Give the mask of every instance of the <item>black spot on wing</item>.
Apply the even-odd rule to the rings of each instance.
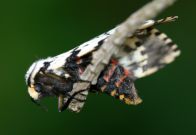
[[[157,36],[159,36],[161,33],[162,32],[156,31],[154,34]]]
[[[106,33],[103,34],[105,35],[110,35],[110,34],[106,32]]]
[[[67,58],[65,63],[64,68],[72,77],[72,80],[75,81],[79,80],[79,75],[78,70],[79,72],[79,67],[76,61],[77,61],[78,57],[77,58],[78,53],[82,50],[79,49],[79,50],[74,49],[72,52],[72,54]]]
[[[44,66],[40,69],[40,71],[45,72],[46,69],[47,71],[47,69],[50,65],[51,62],[44,62]]]
[[[100,40],[98,43],[98,47],[99,46],[103,44],[105,39],[102,39],[104,40]]]
[[[103,39],[99,41],[97,47],[96,45],[95,50],[98,50],[103,44],[106,38],[104,39]]]
[[[146,29],[148,33],[149,32],[154,29],[152,28],[154,27],[149,27]]]
[[[80,61],[81,61],[79,65],[80,68],[85,69],[86,69],[87,66],[91,63],[92,59],[92,53],[88,53],[90,54],[85,55],[81,57],[80,56]]]
[[[142,43],[141,41],[137,41],[136,43],[135,41],[135,45],[138,47],[139,47],[143,44]]]
[[[176,52],[179,51],[179,48],[176,48],[172,51]]]
[[[166,37],[162,40],[165,41],[170,38]]]
[[[167,45],[171,47],[176,44],[172,42],[171,42],[167,44]]]
[[[70,57],[67,58],[69,59],[75,59],[81,50],[81,49],[76,48],[72,51],[72,55],[71,53]]]

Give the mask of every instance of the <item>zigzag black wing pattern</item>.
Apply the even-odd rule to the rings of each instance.
[[[135,79],[144,77],[156,72],[157,71],[173,61],[174,61],[176,57],[180,55],[180,51],[177,47],[177,46],[167,35],[152,27],[150,27],[137,33],[136,34],[135,36],[128,39],[125,44],[126,48],[122,49],[122,54],[124,54],[119,57],[119,63],[125,67],[134,74]],[[131,51],[126,51],[129,49]]]

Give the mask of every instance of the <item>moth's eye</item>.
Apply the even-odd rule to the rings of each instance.
[[[42,90],[42,88],[41,84],[36,84],[35,87],[36,92],[40,93]]]

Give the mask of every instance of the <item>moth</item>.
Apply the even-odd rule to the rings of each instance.
[[[138,79],[152,74],[165,66],[175,60],[176,57],[180,55],[180,51],[175,43],[165,34],[154,27],[157,25],[174,21],[179,17],[175,16],[171,16],[157,21],[151,20],[146,21],[132,36],[127,37],[127,38],[117,55],[113,56],[98,77],[96,83],[91,83],[90,87],[84,87],[85,81],[80,78],[87,66],[91,64],[93,53],[97,51],[103,44],[109,36],[113,34],[116,28],[104,33],[85,43],[69,51],[54,57],[48,57],[48,58],[39,60],[33,63],[28,70],[25,77],[28,88],[28,92],[33,102],[39,105],[40,100],[46,97],[56,97],[58,100],[58,110],[61,112],[67,109],[78,113],[83,107],[89,92],[96,93],[105,93],[116,98],[129,105],[136,105],[142,102],[141,98],[138,95],[134,83]],[[74,90],[77,83],[81,84],[79,90]]]

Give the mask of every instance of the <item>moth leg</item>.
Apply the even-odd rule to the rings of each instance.
[[[67,109],[67,108],[72,111],[77,112],[81,111],[79,110],[82,109],[83,105],[86,100],[86,96],[87,96],[86,90],[82,90],[80,91],[79,91],[70,96],[67,96],[59,95],[58,100],[58,108],[59,112],[61,112]]]
[[[58,108],[59,112],[62,112],[64,107],[64,96],[63,95],[59,95],[58,100]]]

